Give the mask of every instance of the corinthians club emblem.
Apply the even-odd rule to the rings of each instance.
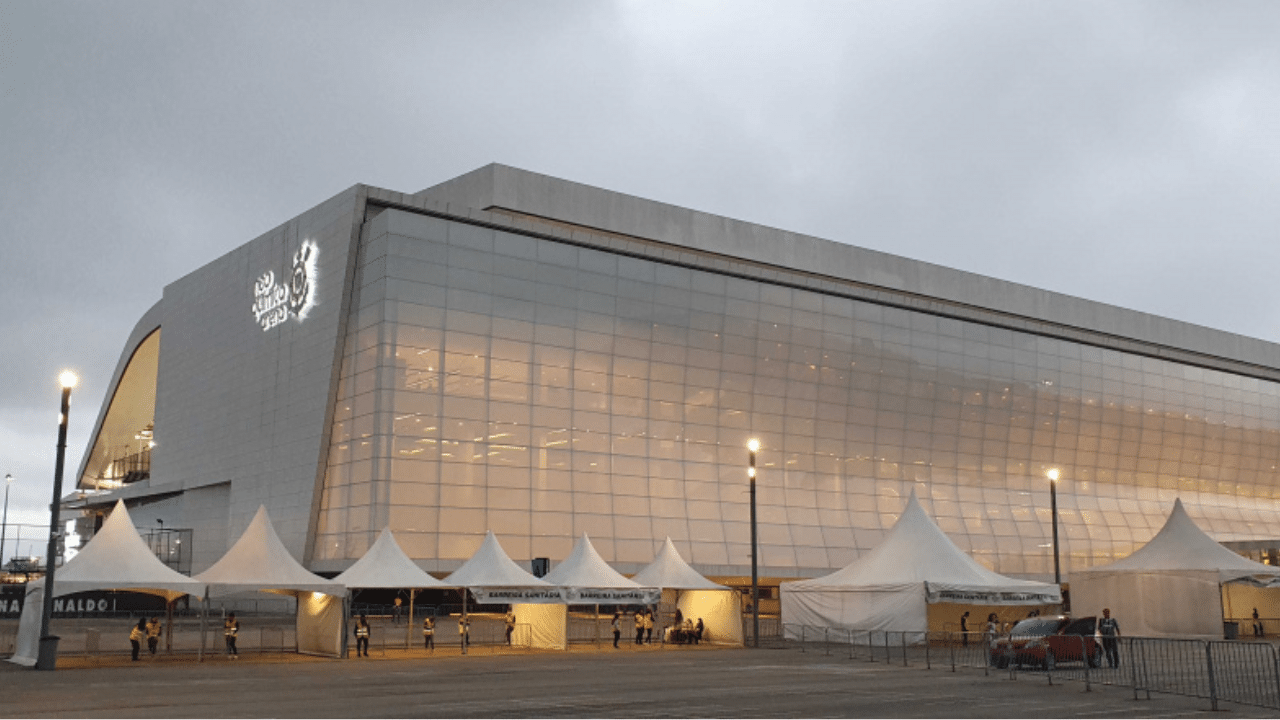
[[[256,320],[264,331],[283,323],[291,316],[304,320],[308,312],[315,304],[316,259],[317,249],[313,241],[305,241],[293,257],[287,284],[278,284],[273,270],[266,272],[254,282],[254,301],[251,309]]]

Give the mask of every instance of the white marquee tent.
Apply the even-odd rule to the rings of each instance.
[[[781,584],[781,612],[787,636],[799,635],[799,626],[856,630],[866,632],[901,632],[920,633],[913,641],[920,641],[929,627],[928,605],[935,603],[981,606],[1041,606],[1061,603],[1061,593],[1056,585],[1006,577],[986,568],[958,548],[926,514],[913,492],[901,516],[879,546],[843,568],[824,577]]]
[[[567,605],[627,605],[636,604],[651,605],[660,601],[661,591],[655,587],[644,587],[620,574],[605,562],[584,532],[576,542],[569,556],[548,573],[543,580],[559,588],[566,606],[525,606],[515,609],[518,618],[523,614],[537,616],[539,621],[534,627],[542,626],[544,616],[559,615],[559,622],[546,622],[548,626],[557,624],[567,632]],[[564,635],[554,640],[556,646],[562,648],[567,645]]]
[[[562,603],[561,596],[557,588],[521,568],[505,553],[493,532],[489,531],[479,548],[464,564],[443,580],[444,586],[465,588],[471,591],[480,603],[507,603],[513,605],[521,631],[513,639],[513,644],[529,647],[564,649],[563,637],[567,636],[563,608],[537,607]],[[464,592],[464,614],[466,593]]]
[[[674,595],[674,603],[684,617],[695,621],[700,618],[704,621],[706,639],[717,644],[741,645],[743,641],[742,611],[738,592],[704,577],[685,562],[668,536],[662,547],[651,563],[633,576],[633,580],[641,585],[661,588],[664,592],[664,601],[668,590]]]
[[[406,625],[406,633],[410,632],[414,617],[414,594],[417,589],[428,588],[447,588],[445,584],[419,568],[400,547],[389,527],[384,527],[377,540],[360,559],[344,572],[333,579],[350,589],[409,589],[409,621]]]
[[[296,631],[298,653],[340,656],[345,636],[344,585],[318,576],[306,570],[287,550],[274,530],[265,507],[261,507],[242,535],[221,559],[194,578],[208,586],[207,597],[221,597],[255,591],[294,596],[297,600]]]
[[[178,573],[159,560],[138,533],[122,501],[118,501],[93,538],[54,574],[54,598],[94,590],[122,590],[160,596],[168,602],[189,594],[199,597],[205,594],[205,584]],[[44,593],[42,579],[28,583],[20,621],[15,654],[10,660],[21,665],[34,665],[38,651],[38,640]]]
[[[1280,568],[1254,562],[1233,552],[1206,535],[1189,516],[1178,498],[1163,528],[1145,545],[1127,557],[1109,564],[1075,572],[1070,579],[1073,612],[1078,615],[1100,615],[1104,607],[1111,609],[1125,635],[1143,637],[1181,637],[1222,638],[1223,618],[1232,616],[1231,611],[1224,613],[1224,602],[1229,603],[1234,594],[1243,609],[1237,608],[1236,616],[1247,615],[1262,592],[1275,597],[1275,590],[1259,591],[1259,587],[1280,582]]]

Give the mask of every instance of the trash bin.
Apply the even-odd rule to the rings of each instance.
[[[1238,638],[1239,630],[1239,622],[1224,621],[1224,638],[1227,640],[1234,640]]]
[[[52,670],[56,669],[57,649],[60,637],[49,635],[40,637],[38,654],[36,666],[36,670]]]

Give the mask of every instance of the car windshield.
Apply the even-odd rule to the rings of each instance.
[[[1010,634],[1014,636],[1046,636],[1055,633],[1061,624],[1060,619],[1055,617],[1039,617],[1025,619],[1019,622],[1011,629]]]
[[[1082,636],[1093,635],[1096,629],[1096,617],[1088,617],[1075,620],[1064,630],[1062,634],[1067,635],[1078,635]]]

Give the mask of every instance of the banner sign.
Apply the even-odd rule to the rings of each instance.
[[[927,591],[927,603],[947,602],[952,603],[982,605],[1048,605],[1062,602],[1060,595],[1052,592],[1009,592],[958,590],[936,590],[930,587]]]
[[[650,605],[657,604],[661,599],[661,590],[657,588],[578,588],[569,587],[562,588],[565,604],[644,605]]]
[[[503,587],[499,588],[471,587],[469,589],[479,604],[564,604],[583,605],[592,604],[615,605],[656,605],[661,600],[661,590],[657,588],[591,588],[547,587]]]
[[[469,587],[478,604],[559,604],[563,603],[560,589],[555,587],[503,587],[497,588]]]

